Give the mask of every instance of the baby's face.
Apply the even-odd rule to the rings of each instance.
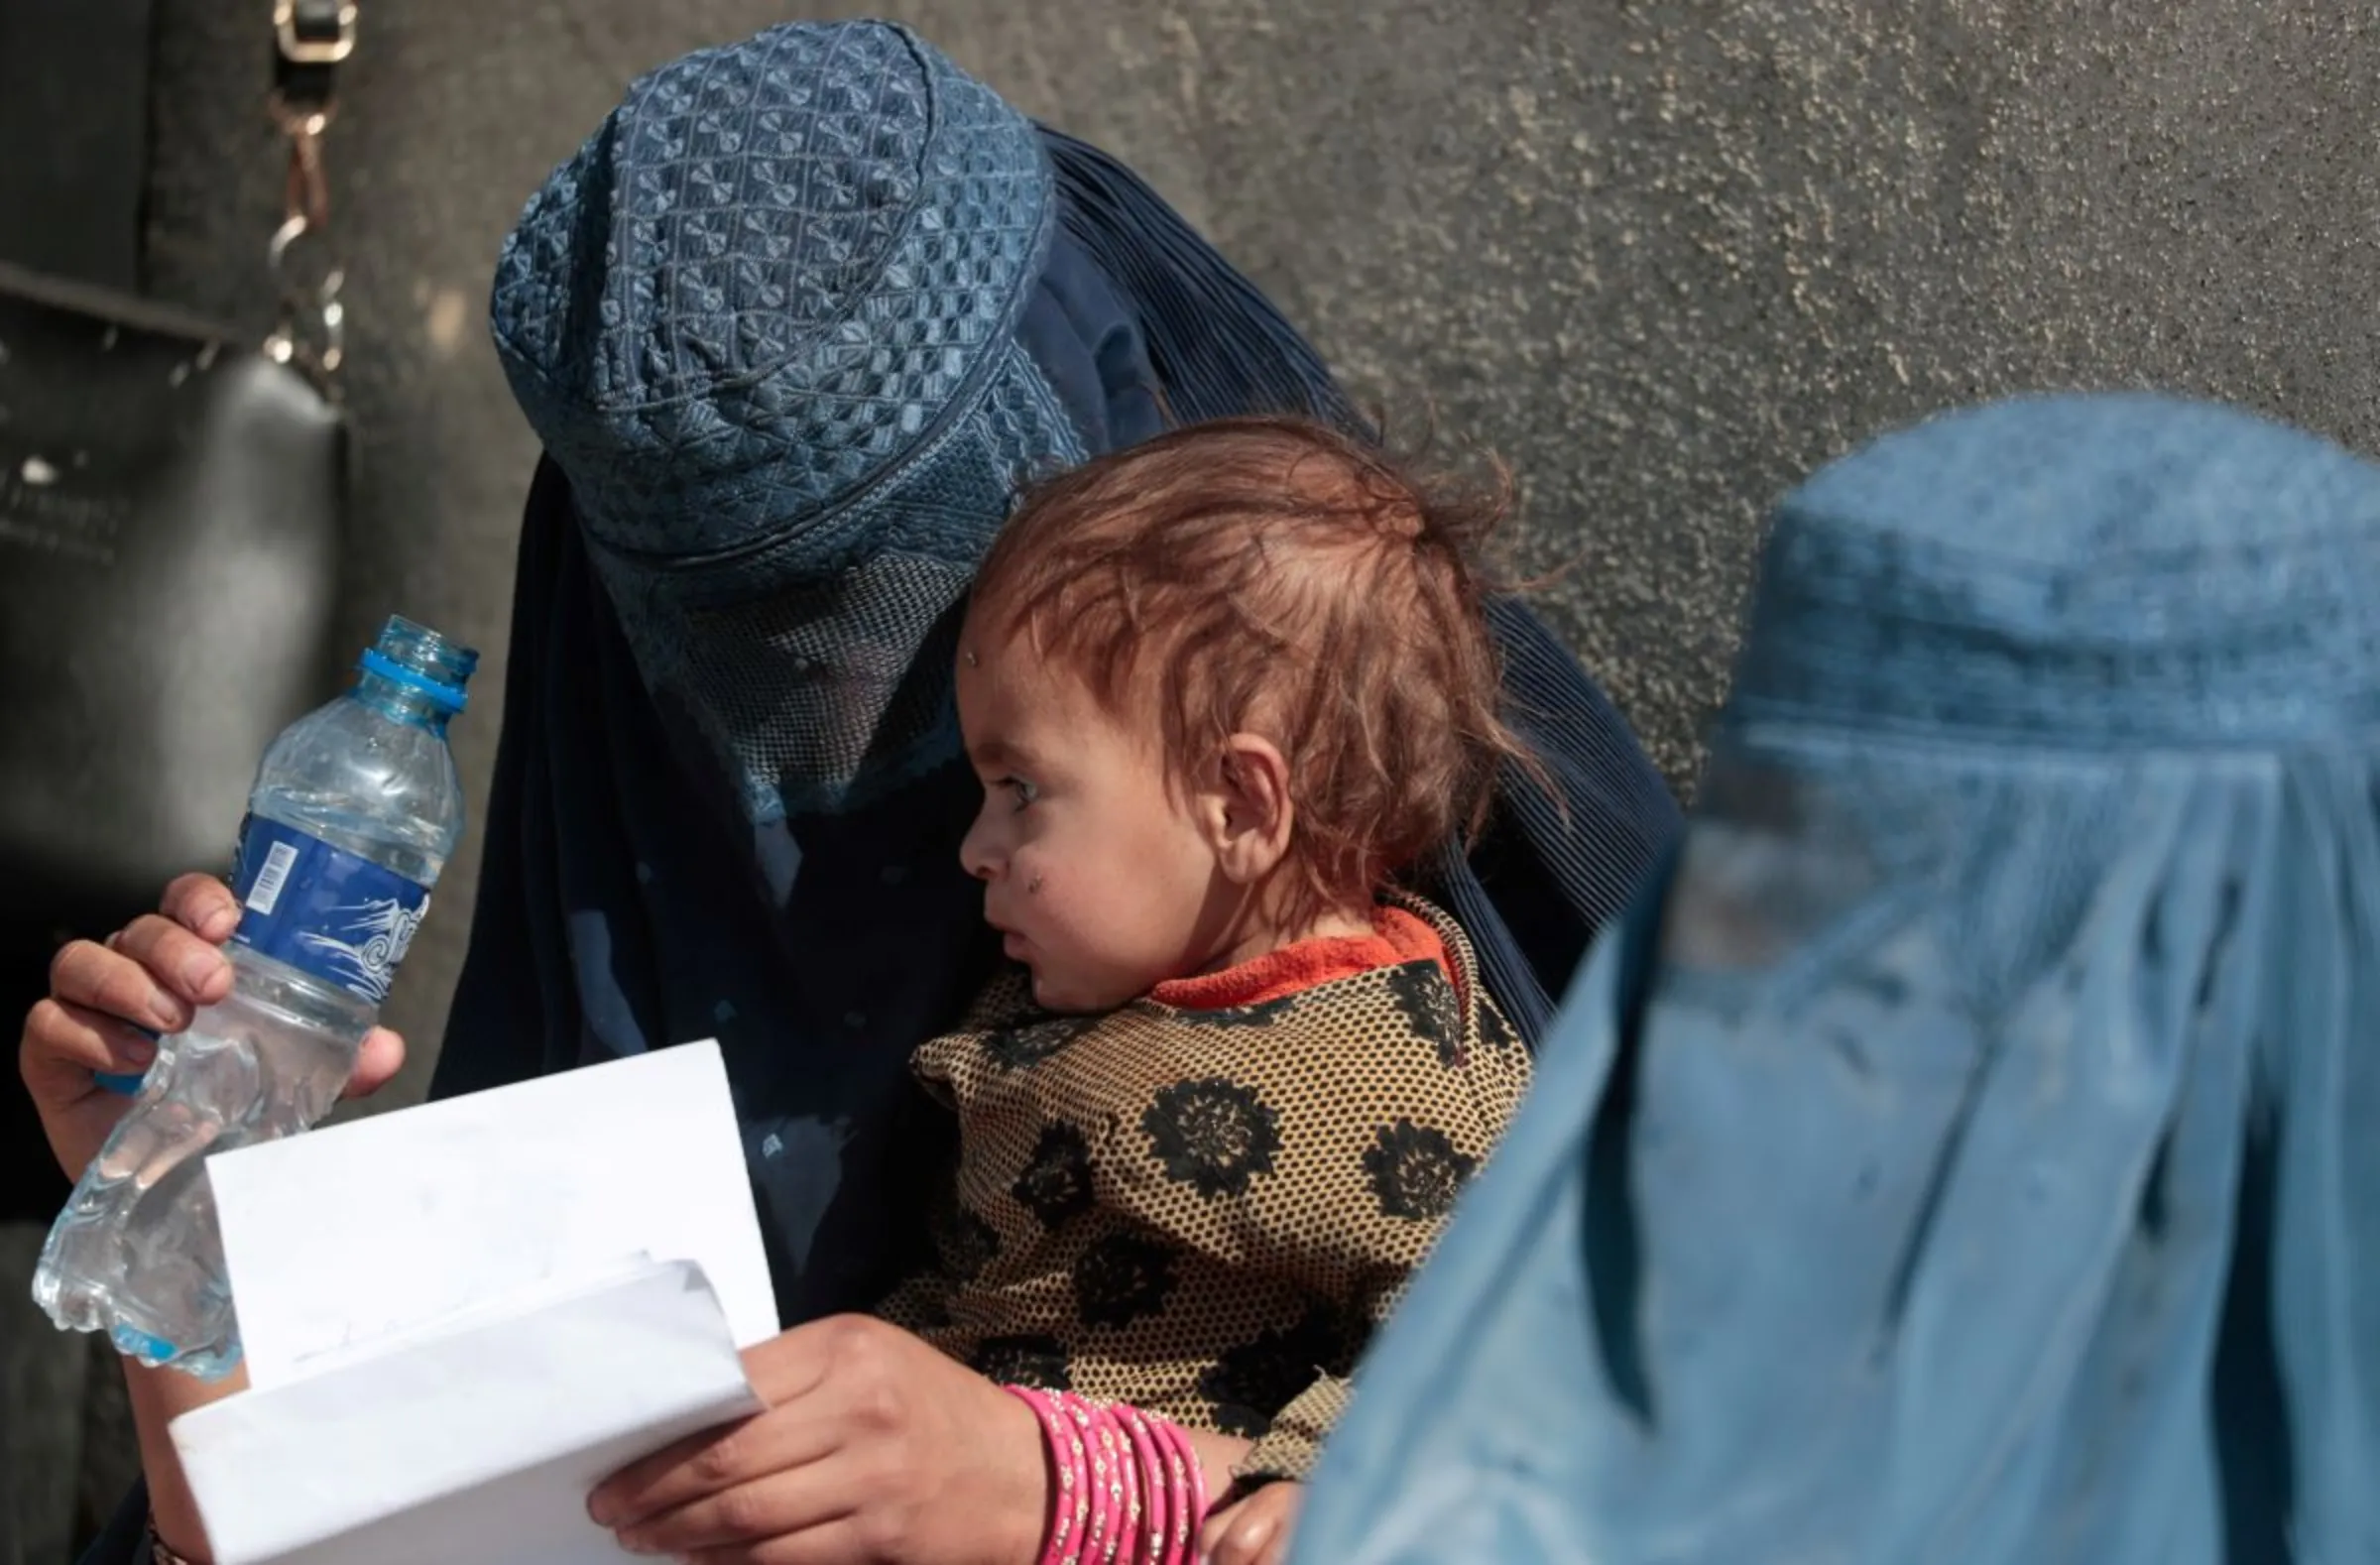
[[[985,917],[1006,936],[1006,954],[1029,968],[1036,1003],[1058,1011],[1106,1011],[1144,994],[1159,981],[1200,971],[1215,948],[1231,893],[1208,841],[1168,784],[1153,718],[1144,725],[1120,722],[1106,713],[1076,678],[1047,669],[1027,641],[985,641],[971,623],[964,633],[956,682],[959,714],[971,761],[985,788],[985,802],[960,851],[965,869],[985,883]]]

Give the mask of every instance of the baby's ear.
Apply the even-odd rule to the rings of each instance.
[[[1275,745],[1257,734],[1235,733],[1225,741],[1201,815],[1219,864],[1227,878],[1237,885],[1253,886],[1270,874],[1286,857],[1294,815],[1286,760]]]

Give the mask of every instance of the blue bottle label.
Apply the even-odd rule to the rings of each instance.
[[[239,944],[341,987],[377,1007],[384,999],[430,901],[427,888],[286,824],[251,815],[243,825],[239,863],[232,888],[244,910],[234,938]]]

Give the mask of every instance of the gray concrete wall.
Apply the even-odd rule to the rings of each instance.
[[[2323,1],[1754,0],[1738,3],[1513,0],[914,0],[902,14],[1029,110],[1130,159],[1266,286],[1367,394],[1502,452],[1524,481],[1523,563],[1561,573],[1543,599],[1681,786],[1691,779],[1697,730],[1720,695],[1760,509],[1797,475],[1870,431],[1953,402],[2039,386],[2161,384],[2235,398],[2371,448],[2380,167],[2372,155],[2380,6]],[[521,200],[648,65],[787,14],[756,0],[488,4],[417,0],[371,7],[333,153],[356,323],[352,395],[364,444],[350,640],[400,606],[489,650],[483,699],[457,738],[475,784],[491,760],[514,525],[534,447],[510,406],[480,324],[491,258]],[[151,255],[155,291],[218,312],[265,319],[255,258],[279,199],[252,7],[165,0]],[[423,1046],[437,1036],[468,903],[449,893],[401,984],[394,1017]]]
[[[1871,431],[1954,402],[2046,386],[2163,385],[2232,398],[2373,450],[2379,213],[2380,6],[2324,0],[913,0],[904,15],[1028,109],[1131,160],[1281,301],[1366,394],[1502,452],[1525,483],[1524,562],[1561,573],[1543,601],[1682,786],[1691,780],[1698,729],[1720,696],[1760,509],[1796,476]],[[351,395],[362,442],[347,640],[399,609],[476,642],[491,655],[457,744],[477,797],[492,760],[515,521],[535,450],[508,400],[481,327],[492,257],[520,202],[647,65],[783,17],[758,0],[407,0],[371,5],[332,153],[354,323]],[[263,117],[262,1],[161,0],[157,158],[148,235],[153,292],[264,329],[262,244],[278,216],[280,165]],[[394,1102],[419,1091],[465,936],[475,846],[458,862],[390,1010],[417,1049]],[[66,1499],[26,1465],[12,1443],[17,1491]],[[52,1370],[17,1356],[10,1401]]]

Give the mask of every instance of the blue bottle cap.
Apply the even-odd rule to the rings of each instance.
[[[401,616],[392,615],[375,645],[361,656],[358,666],[366,672],[420,693],[447,713],[461,713],[467,704],[466,685],[480,658],[477,652],[449,641],[436,632]]]

